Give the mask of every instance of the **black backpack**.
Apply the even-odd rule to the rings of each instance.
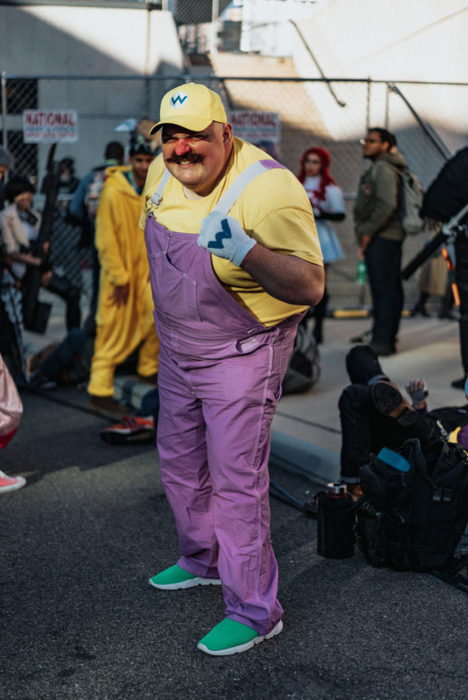
[[[321,371],[321,366],[320,355],[317,343],[310,327],[309,318],[305,322],[301,322],[298,327],[292,352],[289,361],[285,376],[283,380],[282,389],[282,394],[302,393],[309,390],[319,379]]]
[[[440,571],[454,574],[466,564],[465,558],[456,558],[455,550],[464,532],[468,519],[468,463],[467,454],[460,445],[438,441],[430,453],[423,454],[418,439],[410,439],[405,441],[398,452],[409,464],[409,470],[405,472],[393,467],[373,455],[369,464],[362,467],[360,471],[361,484],[364,495],[357,509],[357,529],[359,544],[366,558],[375,566],[387,566],[399,571]]]

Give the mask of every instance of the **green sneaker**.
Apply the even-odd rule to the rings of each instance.
[[[246,651],[264,640],[269,639],[279,634],[283,628],[283,624],[281,620],[277,623],[271,632],[263,636],[258,634],[254,629],[249,626],[227,618],[225,618],[222,622],[217,625],[206,635],[198,643],[197,648],[208,654],[218,656],[230,655]]]
[[[159,589],[168,590],[184,589],[202,585],[221,585],[220,579],[198,577],[184,570],[176,564],[149,579],[149,584]]]

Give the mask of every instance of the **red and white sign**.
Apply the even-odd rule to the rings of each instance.
[[[25,110],[23,113],[23,134],[25,143],[58,142],[76,142],[78,139],[78,116],[76,111],[72,110]]]
[[[277,144],[280,140],[281,134],[281,128],[280,117],[278,113],[247,110],[235,110],[230,112],[230,121],[235,135],[247,141],[254,143],[263,140],[267,140]]]

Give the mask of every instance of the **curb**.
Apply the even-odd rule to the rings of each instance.
[[[277,431],[273,430],[271,440],[270,462],[284,468],[307,476],[314,481],[325,484],[329,482],[340,480],[340,459],[339,454],[333,451],[293,437]]]

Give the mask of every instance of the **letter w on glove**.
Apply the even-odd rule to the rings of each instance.
[[[239,223],[234,217],[228,216],[219,211],[213,210],[202,222],[199,236],[197,241],[198,245],[205,248],[216,256],[230,260],[235,266],[240,266],[246,255],[257,242],[247,235]]]

